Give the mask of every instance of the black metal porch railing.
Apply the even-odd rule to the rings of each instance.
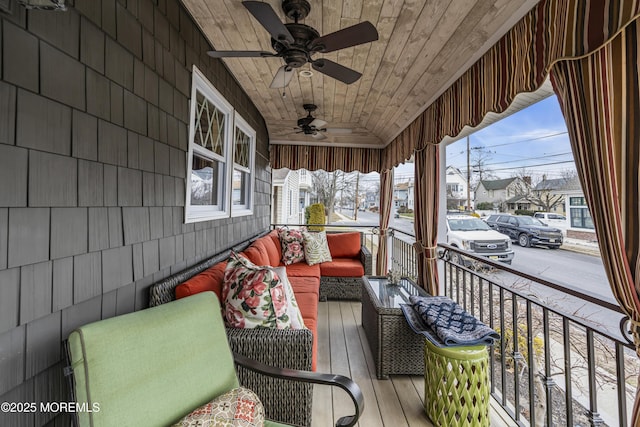
[[[572,288],[520,272],[501,263],[486,259],[445,244],[439,244],[440,282],[445,295],[449,296],[482,321],[498,331],[503,338],[490,351],[490,370],[491,394],[518,426],[627,426],[628,412],[632,407],[640,367],[628,333],[628,320],[615,303],[601,300]],[[412,236],[396,231],[391,236],[391,266],[409,277],[416,277],[416,271]],[[469,261],[461,265],[450,262],[452,252],[462,255]]]

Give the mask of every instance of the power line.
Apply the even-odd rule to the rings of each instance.
[[[565,134],[568,134],[568,131],[563,131],[565,132],[561,132],[553,134],[546,135],[534,138],[523,140],[506,143],[485,146],[473,147],[470,149],[478,149],[496,147],[511,145],[539,140],[553,137]]]
[[[522,158],[523,161],[541,159],[556,157],[570,155],[573,153],[569,152],[568,153],[564,153],[549,155],[536,157]],[[512,160],[508,161],[498,162],[485,164],[482,166],[489,166],[503,164],[508,163],[512,163],[515,161]],[[522,165],[519,167],[528,167],[528,165]]]
[[[559,164],[574,163],[574,159],[570,161],[564,161],[545,163],[533,165],[520,166],[516,167],[506,168],[492,169],[490,172],[509,170],[513,170],[520,169],[524,167],[536,167],[554,165]]]

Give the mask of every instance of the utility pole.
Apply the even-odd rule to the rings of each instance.
[[[467,203],[466,210],[469,211],[471,210],[470,197],[471,174],[470,159],[470,137],[468,134],[466,138],[467,146]]]
[[[355,196],[354,209],[354,221],[357,221],[358,212],[359,208],[359,171],[357,171],[356,174]]]

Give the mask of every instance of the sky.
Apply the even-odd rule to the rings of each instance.
[[[552,95],[545,99],[470,135],[471,159],[473,164],[474,151],[483,146],[491,152],[485,162],[487,169],[498,178],[506,178],[524,174],[532,176],[534,182],[540,180],[544,174],[549,179],[561,177],[568,172],[575,169],[565,123],[556,97]],[[447,165],[457,166],[464,174],[467,170],[466,137],[447,145]],[[405,164],[398,167],[395,173],[396,179],[413,175],[413,164]]]

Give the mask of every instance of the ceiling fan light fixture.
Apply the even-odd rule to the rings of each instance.
[[[312,77],[314,73],[310,70],[302,70],[298,73],[300,77],[309,78],[311,78]]]
[[[285,88],[289,83],[294,74],[292,69],[285,65],[284,65],[279,68],[270,85],[270,88]]]

